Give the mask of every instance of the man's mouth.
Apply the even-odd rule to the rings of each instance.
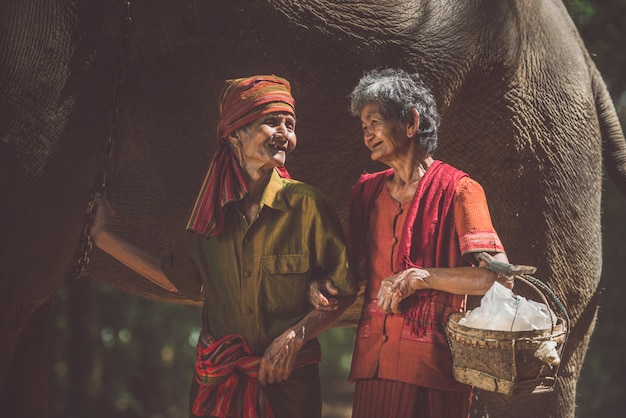
[[[286,152],[288,147],[287,146],[287,141],[278,140],[275,138],[270,138],[268,144],[270,148],[276,151],[282,151]]]

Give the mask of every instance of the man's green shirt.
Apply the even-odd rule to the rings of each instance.
[[[338,217],[327,199],[315,188],[294,180],[281,178],[275,169],[262,196],[259,216],[249,224],[233,203],[226,208],[224,229],[218,237],[206,238],[186,230],[178,237],[173,254],[163,260],[162,267],[166,275],[182,294],[197,298],[203,287],[203,324],[217,340],[232,333],[244,336],[254,355],[262,355],[265,349],[276,337],[305,316],[312,308],[308,301],[308,285],[311,280],[326,277],[332,279],[342,295],[355,294],[359,288],[349,269],[345,242]]]

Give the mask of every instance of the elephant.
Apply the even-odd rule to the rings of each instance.
[[[346,96],[365,70],[377,67],[396,67],[419,72],[434,91],[441,117],[437,157],[469,173],[484,186],[493,219],[511,261],[537,266],[537,276],[555,292],[568,310],[572,326],[554,391],[546,394],[508,396],[481,392],[491,417],[574,417],[577,382],[595,322],[602,265],[601,230],[601,187],[604,167],[622,193],[626,195],[626,143],[607,89],[561,0],[392,1],[334,2],[320,0],[142,1],[61,0],[54,2],[27,0],[0,4],[0,237],[0,389],[0,410],[16,417],[47,417],[45,366],[48,304],[62,282],[76,267],[89,199],[104,172],[107,195],[117,211],[114,228],[123,237],[160,256],[170,252],[176,231],[183,228],[216,141],[217,96],[224,80],[255,74],[276,74],[289,79],[296,99],[299,145],[286,164],[292,176],[319,187],[334,203],[342,221],[346,221],[349,189],[362,172],[377,170],[362,145],[359,122],[349,115]],[[91,251],[84,275],[133,294],[165,302],[196,304],[154,287],[95,249]],[[360,311],[356,307],[345,314],[340,325],[354,325]]]

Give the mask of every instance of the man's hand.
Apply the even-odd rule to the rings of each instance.
[[[411,295],[416,291],[428,287],[423,280],[431,275],[426,270],[415,268],[411,268],[396,275],[383,279],[378,294],[378,306],[387,313],[400,314],[400,302]]]
[[[288,379],[294,367],[296,357],[304,342],[304,327],[301,331],[297,332],[291,329],[278,336],[266,350],[261,360],[258,379],[260,384],[263,385],[280,382]]]
[[[309,285],[308,299],[310,304],[316,309],[322,311],[334,311],[338,309],[338,299],[329,296],[338,296],[339,291],[332,280],[328,278],[312,280]]]

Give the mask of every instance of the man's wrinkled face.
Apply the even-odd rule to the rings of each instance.
[[[290,113],[272,113],[263,116],[235,133],[236,139],[231,141],[240,151],[241,158],[243,159],[242,164],[264,167],[279,167],[284,165],[286,161],[286,155],[290,153],[296,147],[297,141],[295,130],[296,120]]]

